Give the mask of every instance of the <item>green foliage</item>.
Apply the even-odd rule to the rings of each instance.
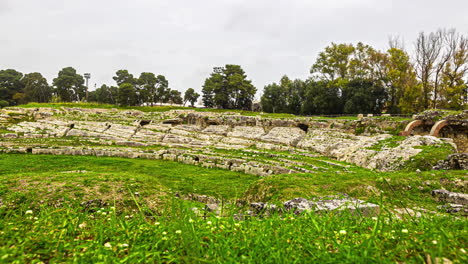
[[[6,70],[0,70],[0,100],[7,101],[9,105],[16,105],[17,103],[13,98],[15,94],[22,92],[23,86],[21,79],[23,76],[23,74],[13,69],[8,69]]]
[[[311,80],[306,81],[306,88],[304,100],[302,103],[303,107],[303,113],[308,115],[313,114],[338,114],[342,113],[343,106],[341,101],[340,94],[340,89],[336,82],[317,81]]]
[[[0,108],[5,108],[3,107],[9,106],[9,102],[5,100],[0,100]]]
[[[117,84],[119,86],[125,83],[127,83],[135,85],[137,82],[137,80],[133,77],[134,76],[127,71],[129,70],[118,70],[113,78]]]
[[[318,58],[314,64],[311,68],[310,73],[317,74],[321,77],[327,80],[332,81],[338,78],[345,79],[349,77],[350,62],[352,57],[355,50],[354,46],[350,44],[338,44],[332,43],[331,45],[326,47],[324,51],[319,53]]]
[[[27,74],[23,77],[21,81],[24,87],[25,99],[28,102],[37,102],[41,103],[50,102],[52,95],[52,88],[48,84],[46,79],[40,73],[36,72]]]
[[[91,93],[90,94],[90,101],[107,104],[115,104],[117,103],[118,89],[117,87],[113,86],[110,87],[106,85],[103,85],[95,91]]]
[[[226,109],[245,109],[243,110],[251,109],[253,99],[257,90],[251,83],[251,81],[246,79],[247,77],[242,68],[238,65],[228,65],[223,68],[222,72],[213,72],[210,77],[206,79],[202,89],[203,97],[203,102],[206,107],[214,107]]]
[[[425,214],[419,218],[404,216],[402,220],[395,218],[390,212],[394,207],[421,206],[433,211],[438,204],[430,195],[431,188],[449,188],[456,191],[467,191],[449,183],[464,176],[464,172],[380,173],[351,167],[349,173],[334,173],[326,172],[310,174],[278,175],[260,178],[223,170],[213,170],[171,162],[73,156],[8,155],[1,154],[0,159],[1,170],[0,189],[0,224],[2,231],[0,250],[3,262],[91,263],[96,262],[113,263],[122,262],[141,263],[186,262],[190,263],[207,262],[232,263],[246,262],[255,263],[372,263],[423,262],[430,258],[435,264],[435,259],[447,258],[456,263],[465,263],[468,259],[466,253],[466,219],[440,214]],[[261,218],[247,217],[240,221],[233,219],[234,207],[230,208],[228,204],[242,198],[242,191],[265,198],[264,202],[279,203],[290,198],[301,197],[309,198],[342,192],[379,204],[381,211],[372,217],[364,217],[358,213],[340,212],[295,215],[284,213]],[[199,203],[173,197],[176,192],[182,195],[188,192],[218,196],[227,208],[219,218],[211,215],[200,217],[190,208],[204,206]]]
[[[417,169],[422,170],[431,170],[432,168],[438,161],[446,159],[448,155],[454,153],[454,148],[449,144],[443,144],[445,145],[429,146],[425,146],[415,147],[423,150],[420,153],[413,157],[407,162],[404,164],[403,169],[413,171]]]
[[[136,105],[138,101],[137,100],[137,96],[135,87],[132,84],[128,83],[123,83],[119,86],[118,93],[118,101],[119,105],[124,106],[129,106]]]
[[[65,102],[80,101],[85,97],[86,88],[84,85],[84,79],[82,75],[78,74],[74,68],[70,67],[66,67],[61,70],[58,74],[57,78],[53,79],[53,84],[61,100]]]
[[[183,100],[181,94],[181,92],[177,90],[170,90],[170,92],[168,96],[168,102],[172,104],[183,104]]]
[[[373,145],[372,147],[368,147],[367,149],[370,149],[380,151],[384,149],[385,148],[394,148],[400,145],[400,143],[407,137],[403,136],[393,136],[389,138],[384,140],[379,141],[378,144]]]
[[[191,106],[194,107],[194,105],[198,99],[200,95],[201,94],[196,93],[194,89],[192,88],[188,88],[185,93],[184,96],[184,106],[186,102],[190,102]]]
[[[344,107],[343,111],[348,114],[365,113],[380,113],[383,109],[386,98],[386,94],[384,89],[380,86],[376,85],[376,83],[366,80],[362,80],[356,79],[347,83],[347,84],[343,91],[342,99],[344,103]]]

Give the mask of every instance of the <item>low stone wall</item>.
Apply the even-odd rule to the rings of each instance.
[[[9,153],[31,153],[37,155],[43,154],[54,155],[90,156],[103,157],[138,158],[154,160],[165,160],[174,161],[186,164],[196,165],[209,168],[217,168],[224,169],[260,176],[264,176],[276,174],[296,173],[297,171],[278,166],[250,161],[246,161],[239,159],[226,158],[221,156],[208,156],[210,155],[188,153],[182,150],[162,150],[150,152],[144,152],[140,150],[135,150],[127,149],[123,150],[80,148],[66,147],[68,148],[10,148],[0,149],[0,152]]]

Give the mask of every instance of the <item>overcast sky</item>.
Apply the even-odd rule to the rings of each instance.
[[[463,34],[468,33],[468,1],[462,0],[306,0],[73,0],[0,0],[0,69],[12,68],[25,73],[40,71],[50,82],[63,67],[72,66],[80,73],[91,72],[90,86],[105,84],[115,85],[112,77],[118,69],[127,69],[137,77],[144,71],[165,75],[173,89],[184,91],[190,87],[200,90],[205,78],[211,73],[213,67],[228,64],[240,64],[260,92],[266,84],[277,81],[285,74],[292,78],[308,78],[310,68],[319,52],[331,42],[355,43],[360,41],[380,49],[387,48],[388,36],[399,35],[404,40],[409,51],[413,50],[413,42],[419,31],[431,32],[441,28],[455,28]]]

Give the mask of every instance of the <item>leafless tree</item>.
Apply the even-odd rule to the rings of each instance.
[[[433,102],[433,108],[437,108],[437,104],[439,99],[441,76],[446,65],[451,59],[453,55],[457,48],[458,43],[460,40],[460,35],[453,29],[447,30],[439,30],[436,32],[441,42],[439,45],[441,45],[441,50],[435,66],[434,79]]]
[[[389,49],[394,49],[392,48],[403,50],[405,50],[405,47],[404,42],[399,35],[392,35],[388,37],[388,43]]]
[[[423,32],[421,32],[418,37],[415,44],[415,61],[416,61],[415,65],[416,75],[420,80],[422,85],[423,95],[423,105],[424,109],[428,109],[430,105],[430,100],[432,84],[432,78],[434,74],[436,68],[437,62],[442,51],[443,41],[440,33],[431,33],[427,35]]]

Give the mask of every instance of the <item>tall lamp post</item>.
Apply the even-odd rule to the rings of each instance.
[[[215,67],[214,66],[213,71],[218,74],[222,73],[223,69],[223,67]]]
[[[88,91],[89,89],[88,82],[91,77],[91,74],[89,73],[84,73],[84,77],[86,80],[86,102],[88,102]]]

